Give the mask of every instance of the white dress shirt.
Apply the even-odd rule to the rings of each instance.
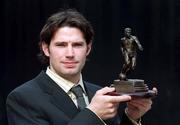
[[[57,82],[58,86],[59,86],[67,93],[77,107],[77,100],[75,94],[70,91],[72,87],[77,86],[75,85],[80,85],[82,88],[84,92],[83,94],[85,101],[86,105],[90,104],[89,103],[88,97],[86,92],[85,89],[82,78],[82,75],[80,75],[80,79],[78,83],[72,83],[72,82],[65,79],[60,76],[51,70],[49,69],[51,68],[47,67],[46,73],[51,79],[55,81],[56,84]]]

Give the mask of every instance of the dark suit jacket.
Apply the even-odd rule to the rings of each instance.
[[[69,96],[43,71],[38,75],[38,76],[30,81],[27,82],[14,90],[8,95],[7,102],[7,113],[8,117],[9,125],[68,125],[103,125],[102,121],[96,116],[93,112],[86,108],[81,111],[78,110]],[[90,100],[98,89],[100,89],[100,87],[90,83],[84,82],[85,86],[89,99]],[[120,121],[119,117],[118,117],[113,118],[113,119],[105,121],[109,125],[118,125]],[[125,116],[121,122],[121,125],[132,125],[130,121]]]

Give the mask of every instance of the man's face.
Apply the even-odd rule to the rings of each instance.
[[[91,43],[87,45],[87,44],[84,38],[83,34],[78,28],[70,27],[64,26],[66,27],[62,27],[57,30],[52,38],[49,47],[46,43],[42,44],[43,52],[44,50],[45,55],[49,57],[50,67],[50,69],[57,73],[59,75],[69,80],[73,78],[71,77],[79,77],[79,76],[84,65],[86,60],[86,57],[89,53],[91,49]]]

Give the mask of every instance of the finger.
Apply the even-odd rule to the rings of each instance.
[[[130,102],[139,104],[144,105],[142,104],[147,105],[152,105],[152,100],[150,99],[138,99],[136,100],[137,99],[133,100]]]
[[[132,102],[129,102],[127,103],[138,107],[146,107],[144,108],[148,107],[151,107],[152,103],[151,101],[149,102],[145,102],[136,101]]]
[[[115,88],[113,87],[105,87],[101,89],[96,92],[96,93],[100,95],[104,95],[110,92],[114,92],[115,90]]]
[[[140,101],[133,101],[135,102],[130,102],[126,103],[129,105],[127,106],[133,106],[139,108],[139,109],[148,110],[151,108],[152,102],[151,101],[149,102],[144,103]]]
[[[108,101],[115,103],[126,102],[130,100],[131,100],[131,96],[125,95],[121,95],[123,96],[108,96],[106,97],[110,100]]]
[[[129,104],[127,104],[127,109],[129,110],[130,109],[134,111],[139,111],[139,108],[136,106]]]
[[[134,98],[130,101],[133,102],[137,102],[148,103],[148,102],[152,103],[152,102],[151,98]]]

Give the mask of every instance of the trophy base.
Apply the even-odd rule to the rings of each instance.
[[[144,85],[144,80],[138,79],[134,79],[122,80],[116,79],[118,80],[114,80],[113,84],[110,86],[115,87],[116,91],[112,93],[109,94],[112,95],[129,95],[133,98],[152,98],[156,96],[157,94],[158,93],[152,90],[149,90],[148,86],[145,83]]]

